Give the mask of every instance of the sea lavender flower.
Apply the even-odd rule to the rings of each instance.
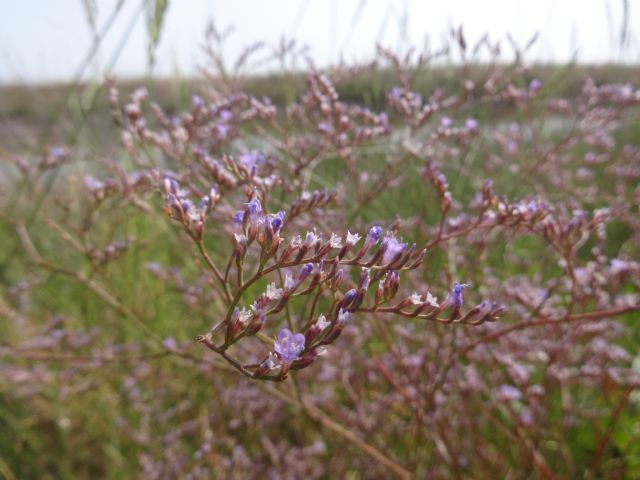
[[[343,308],[347,308],[351,305],[358,294],[358,291],[355,289],[350,289],[350,290],[346,292],[341,302],[340,303],[340,307]]]
[[[402,96],[402,89],[399,87],[394,87],[389,91],[388,95],[389,99],[393,101],[400,101]]]
[[[337,320],[339,325],[344,325],[348,323],[351,319],[352,318],[352,314],[349,310],[340,309]]]
[[[446,116],[441,118],[440,123],[443,128],[449,128],[453,125],[453,121],[450,117]]]
[[[304,245],[306,248],[310,248],[316,245],[316,243],[320,240],[320,236],[318,236],[315,232],[309,231],[308,231],[305,238]]]
[[[314,268],[314,264],[310,263],[306,263],[301,269],[298,276],[298,283],[302,282],[313,272]]]
[[[233,116],[233,112],[230,111],[225,109],[220,112],[220,119],[224,122],[228,122],[232,120],[234,115]]]
[[[239,162],[248,170],[252,172],[258,167],[262,165],[265,161],[265,155],[255,150],[242,153],[239,157]]]
[[[329,322],[326,318],[324,314],[320,314],[317,321],[315,325],[318,330],[321,331],[328,327],[329,326],[331,322]]]
[[[346,244],[347,245],[351,247],[355,245],[360,239],[361,237],[359,234],[355,233],[352,234],[351,232],[347,231]]]
[[[289,329],[285,328],[280,331],[275,341],[274,346],[275,351],[284,363],[290,363],[299,358],[301,353],[304,349],[305,345],[305,337],[302,333],[293,334]]]
[[[262,206],[260,200],[256,198],[255,198],[248,202],[247,205],[247,210],[248,210],[251,217],[253,219],[257,218],[262,212]]]
[[[259,220],[262,218],[262,206],[260,201],[258,198],[254,198],[247,203],[246,204],[247,206],[245,210],[240,210],[235,213],[233,217],[233,222],[237,224],[243,224],[245,216],[246,213],[251,224],[255,224]]]
[[[267,285],[266,294],[267,298],[271,300],[276,300],[281,298],[283,293],[283,289],[277,287],[275,283],[270,283],[272,284]]]
[[[191,99],[192,101],[192,106],[195,110],[204,106],[204,100],[199,96],[194,94]]]
[[[387,265],[396,260],[404,251],[407,245],[406,243],[402,243],[397,240],[394,236],[387,236],[383,241],[382,246],[385,250],[383,255],[382,262],[383,265]]]
[[[531,80],[529,84],[529,90],[534,92],[540,89],[542,85],[542,83],[539,79],[535,78]]]
[[[522,398],[522,394],[520,390],[512,385],[504,384],[499,387],[497,395],[498,399],[505,401],[511,401],[518,400]]]
[[[285,292],[292,292],[297,286],[297,282],[295,281],[290,273],[285,274],[284,287]]]
[[[426,298],[424,302],[425,303],[435,308],[439,308],[439,305],[437,301],[437,297],[435,297],[429,292],[427,292]]]
[[[334,132],[334,128],[332,124],[328,122],[324,121],[317,124],[317,128],[323,133],[328,134],[333,134]]]
[[[279,232],[283,224],[283,221],[286,214],[286,212],[282,211],[278,212],[272,216],[271,221],[271,228],[272,228],[274,233],[275,233]]]
[[[365,243],[362,250],[367,250],[373,246],[377,243],[382,233],[382,228],[378,226],[373,226],[369,231],[365,240]]]
[[[455,283],[447,298],[445,302],[453,306],[458,309],[463,305],[463,299],[462,295],[464,288],[470,287],[470,284],[463,284]]]
[[[94,178],[93,176],[88,175],[84,177],[84,181],[83,181],[85,188],[86,188],[91,191],[96,191],[101,189],[104,187],[104,183]]]
[[[424,303],[422,299],[422,295],[416,292],[413,293],[413,294],[408,297],[410,302],[414,305],[421,305]]]
[[[330,244],[331,248],[342,248],[342,238],[336,234],[332,232],[330,239]]]
[[[474,118],[467,118],[465,121],[465,128],[470,131],[475,131],[478,129],[479,125],[478,121]]]

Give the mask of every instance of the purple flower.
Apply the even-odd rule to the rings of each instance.
[[[163,340],[163,345],[169,350],[176,350],[178,347],[177,341],[172,337],[168,337]]]
[[[283,224],[283,220],[285,216],[286,212],[284,211],[280,211],[275,214],[271,220],[271,225],[274,233],[277,233],[281,228]]]
[[[382,262],[383,265],[386,265],[395,260],[406,248],[407,244],[399,242],[394,236],[389,236],[384,239],[383,243],[383,247],[385,247],[385,251],[383,255]]]
[[[350,290],[346,292],[340,304],[341,308],[346,308],[350,306],[352,304],[356,297],[358,293],[356,289],[350,289]]]
[[[402,89],[398,87],[394,87],[389,91],[388,95],[389,99],[394,101],[398,101],[401,99],[402,95]]]
[[[509,401],[518,400],[522,398],[522,394],[519,389],[511,385],[504,384],[499,387],[498,392],[498,396],[497,394],[498,399],[505,401]]]
[[[464,289],[470,286],[469,284],[463,284],[455,283],[451,291],[447,300],[457,308],[459,308],[462,306],[463,302],[462,294]]]
[[[453,125],[453,121],[450,117],[444,116],[446,117],[442,117],[440,122],[442,127],[447,128],[451,127]]]
[[[192,94],[192,107],[195,108],[199,108],[204,106],[204,102],[202,98],[199,96],[194,94],[193,96]]]
[[[233,222],[239,225],[242,225],[244,216],[244,211],[240,210],[235,213],[233,217]]]
[[[229,122],[233,117],[233,113],[230,111],[225,109],[220,112],[220,116],[221,120],[225,122]]]
[[[217,124],[216,127],[217,132],[221,137],[225,137],[230,133],[231,129],[230,125],[224,124]]]
[[[89,175],[88,175],[84,177],[84,184],[85,188],[91,191],[96,191],[101,189],[104,187],[104,183],[100,181]]]
[[[535,78],[533,79],[532,79],[529,85],[529,90],[534,91],[536,91],[540,89],[542,85],[542,83],[539,79]]]
[[[366,238],[364,247],[362,248],[369,248],[377,243],[382,233],[382,228],[378,226],[373,226],[369,231]]]
[[[265,156],[261,153],[255,150],[251,151],[242,153],[239,157],[239,162],[243,165],[249,170],[251,171],[265,162]]]
[[[249,211],[250,217],[254,218],[262,213],[262,208],[260,200],[256,198],[255,198],[246,204]]]
[[[339,312],[338,316],[338,320],[337,320],[340,325],[344,325],[350,321],[352,316],[352,313],[346,310],[341,309]]]
[[[305,238],[304,245],[305,247],[310,248],[314,246],[320,239],[320,237],[314,232],[308,231]]]
[[[63,147],[57,146],[50,148],[49,152],[51,156],[55,160],[59,160],[65,157],[68,153],[67,149]]]
[[[288,329],[285,328],[280,331],[274,344],[274,350],[280,357],[284,363],[290,363],[299,358],[300,354],[304,349],[305,345],[305,339],[304,335],[300,333],[294,334]]]
[[[472,118],[467,118],[465,121],[465,128],[468,130],[474,131],[478,129],[479,125],[478,121],[476,119]]]
[[[306,263],[301,269],[299,273],[298,279],[298,283],[303,281],[313,272],[314,266],[312,263]]]
[[[322,132],[326,134],[330,134],[334,133],[334,129],[333,125],[328,122],[324,121],[317,124],[318,129]]]

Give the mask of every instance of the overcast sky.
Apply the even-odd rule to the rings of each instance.
[[[619,62],[640,63],[640,0],[382,0],[169,0],[169,7],[158,51],[154,73],[163,75],[192,74],[205,62],[201,48],[207,23],[213,19],[218,27],[235,27],[225,48],[225,56],[232,60],[245,46],[260,40],[275,46],[283,35],[308,46],[315,61],[323,66],[342,58],[348,61],[371,59],[377,42],[403,52],[411,45],[422,47],[428,44],[434,49],[445,44],[451,27],[462,25],[470,44],[486,32],[493,38],[504,40],[509,32],[523,45],[536,31],[541,34],[528,59],[543,62],[566,62],[575,57],[585,63]],[[92,45],[92,34],[87,21],[82,0],[0,0],[0,82],[43,82],[73,79]],[[99,49],[99,53],[86,71],[86,76],[102,76],[115,57],[114,73],[122,77],[148,74],[146,19],[143,8],[144,0],[121,0],[125,2]],[[97,27],[101,30],[120,0],[93,0],[97,7]],[[620,45],[625,3],[630,32],[624,49]],[[126,41],[120,55],[114,55],[124,37]],[[130,35],[125,35],[129,25],[134,25]]]

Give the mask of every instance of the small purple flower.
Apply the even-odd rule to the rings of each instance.
[[[299,273],[298,280],[300,282],[304,281],[313,271],[315,266],[311,263],[306,263],[301,269]]]
[[[195,207],[192,201],[188,199],[184,199],[183,201],[182,199],[181,206],[183,211],[185,215],[189,215],[195,208]]]
[[[340,309],[337,320],[339,325],[344,325],[350,321],[352,316],[352,313],[348,311]]]
[[[169,350],[176,350],[178,347],[177,341],[172,337],[168,337],[163,340],[163,346]]]
[[[180,190],[180,186],[176,180],[165,176],[164,181],[164,186],[165,192],[168,196],[170,194],[177,195]]]
[[[365,243],[363,248],[369,248],[377,243],[382,233],[382,228],[379,226],[373,226],[369,231],[366,238]]]
[[[287,273],[285,276],[284,285],[284,290],[289,293],[293,291],[297,286],[298,285],[294,280],[291,274]]]
[[[326,134],[330,134],[334,133],[334,129],[333,125],[328,122],[324,121],[317,124],[317,128],[322,132]]]
[[[389,99],[394,101],[398,101],[401,99],[402,93],[402,89],[398,87],[394,87],[389,91],[388,95]]]
[[[385,279],[385,285],[391,287],[395,287],[396,291],[397,290],[399,286],[400,276],[398,271],[390,271],[387,275]]]
[[[305,247],[310,248],[314,246],[320,239],[320,237],[314,232],[308,231],[305,238],[304,245]]]
[[[202,211],[205,211],[210,205],[211,201],[211,197],[207,195],[207,196],[202,197],[202,198],[198,206],[198,209]]]
[[[260,200],[256,198],[255,198],[246,204],[249,211],[250,217],[254,218],[262,213],[262,208]]]
[[[261,153],[255,150],[250,151],[242,153],[239,157],[239,162],[243,165],[249,170],[252,171],[259,166],[263,164],[265,160],[265,156]]]
[[[271,221],[271,225],[274,233],[277,233],[281,229],[283,224],[283,220],[287,212],[283,211],[279,211],[274,215]]]
[[[240,210],[241,211],[237,211],[233,216],[233,221],[235,224],[242,225],[244,216],[244,211]]]
[[[346,292],[340,304],[341,308],[346,308],[350,306],[352,304],[356,297],[358,293],[356,289],[350,289],[350,290]]]
[[[230,111],[225,109],[220,112],[220,117],[222,121],[227,122],[231,121],[233,118],[233,113]]]
[[[514,140],[509,140],[506,145],[506,148],[507,152],[512,154],[516,153],[519,147],[518,142]]]
[[[385,251],[382,260],[382,265],[387,265],[398,257],[406,248],[407,244],[399,242],[394,236],[388,236],[383,241],[383,246],[385,247]]]
[[[511,385],[504,384],[499,387],[498,392],[498,396],[497,394],[498,399],[505,401],[511,401],[518,400],[522,398],[522,394],[519,389]]]
[[[88,175],[84,177],[84,182],[83,182],[86,189],[92,191],[96,191],[101,189],[104,187],[104,183],[94,178],[93,176]]]
[[[285,328],[280,331],[274,344],[274,350],[280,357],[284,363],[290,363],[299,358],[301,353],[304,349],[305,345],[305,339],[304,335],[300,333],[294,334],[288,329]]]
[[[194,94],[193,96],[192,94],[192,107],[195,109],[200,108],[204,106],[204,102],[202,98],[199,96]]]
[[[459,308],[462,306],[463,302],[462,294],[464,289],[470,286],[469,284],[463,284],[455,283],[451,291],[447,300],[457,308]]]
[[[440,123],[443,128],[449,128],[453,125],[453,121],[450,117],[446,116],[441,118]]]
[[[465,127],[467,130],[474,131],[478,129],[479,125],[478,121],[476,119],[472,118],[467,118],[465,121]]]
[[[216,126],[216,130],[219,136],[224,137],[228,136],[231,130],[230,126],[226,124],[219,124],[217,125]]]
[[[534,92],[540,89],[542,85],[542,83],[539,79],[535,78],[533,79],[532,79],[529,85],[529,90]]]
[[[50,148],[49,152],[51,156],[54,160],[59,160],[63,158],[68,154],[68,150],[66,148],[58,146],[57,146]]]

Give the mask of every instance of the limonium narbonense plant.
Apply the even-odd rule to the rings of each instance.
[[[99,415],[116,428],[135,471],[148,478],[347,477],[355,472],[365,478],[494,478],[515,475],[553,478],[632,476],[640,470],[637,431],[638,348],[634,340],[639,310],[640,254],[639,190],[640,160],[636,120],[640,94],[636,85],[587,79],[564,93],[522,62],[527,50],[515,47],[514,63],[477,65],[478,54],[496,60],[500,46],[487,38],[468,46],[460,29],[452,33],[461,64],[458,76],[440,84],[430,63],[442,53],[400,56],[380,47],[375,62],[353,68],[342,66],[321,71],[308,59],[304,85],[277,100],[251,92],[242,70],[259,46],[248,49],[230,71],[217,49],[224,36],[212,28],[208,50],[215,72],[183,111],[162,109],[145,89],[137,89],[123,102],[115,81],[109,81],[112,114],[120,128],[123,150],[101,157],[84,172],[82,202],[76,193],[75,148],[49,147],[35,164],[13,159],[30,195],[59,172],[62,181],[47,205],[49,237],[43,238],[25,224],[19,201],[7,209],[24,252],[24,276],[8,289],[3,309],[21,334],[1,351],[14,360],[0,366],[13,387],[9,396],[44,412],[42,405],[56,404],[42,428],[70,429],[66,443],[87,437],[80,427]],[[110,310],[68,307],[43,323],[39,316],[68,292],[41,296],[50,277],[70,279]],[[86,417],[79,408],[60,418],[60,407],[91,393],[99,367],[105,383]],[[274,54],[285,70],[282,83],[303,78],[286,70],[298,48],[284,41]],[[365,101],[347,87],[379,78],[384,92]],[[25,477],[43,475],[39,454],[18,465]],[[94,328],[79,328],[92,317],[100,318]],[[126,461],[101,463],[106,472]]]

